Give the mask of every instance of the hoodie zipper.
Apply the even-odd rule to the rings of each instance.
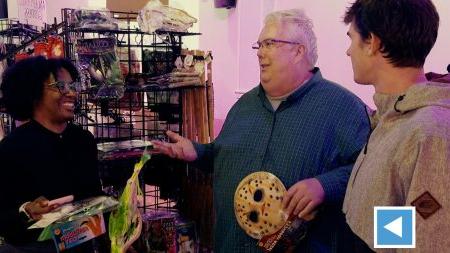
[[[368,146],[370,139],[371,135],[373,131],[372,127],[370,127],[366,143],[364,147],[364,151],[363,152],[364,156],[360,163],[359,164],[358,168],[356,169],[355,176],[352,181],[352,188],[354,184],[357,176],[359,172],[359,170],[361,166],[364,161],[365,157],[367,154]],[[397,100],[394,105],[394,110],[401,113],[401,111],[397,109],[397,104],[403,100],[406,95],[407,94],[405,94],[398,96]],[[370,125],[370,118],[367,111],[367,106],[365,111]]]

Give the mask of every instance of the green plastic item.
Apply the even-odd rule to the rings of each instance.
[[[135,164],[133,174],[128,180],[125,188],[119,199],[119,208],[113,211],[109,219],[109,235],[111,242],[111,253],[124,253],[139,236],[142,228],[142,218],[139,210],[137,201],[138,197],[143,195],[139,185],[139,174],[144,165],[151,157],[146,148],[139,162]]]

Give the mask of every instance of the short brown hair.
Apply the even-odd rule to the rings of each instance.
[[[433,3],[429,0],[356,0],[347,10],[343,21],[347,24],[354,22],[355,28],[362,38],[364,40],[369,38],[372,33],[381,39],[381,51],[392,64],[397,67],[422,67],[437,38],[439,23],[439,16]]]

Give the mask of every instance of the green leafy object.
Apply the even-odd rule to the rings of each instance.
[[[111,215],[109,221],[109,234],[111,242],[111,252],[116,253],[121,253],[125,250],[124,246],[132,235],[136,233],[137,226],[136,221],[136,212],[139,212],[136,201],[137,197],[143,194],[139,186],[139,182],[138,177],[141,170],[145,164],[151,157],[147,150],[145,150],[139,162],[135,164],[133,174],[128,180],[124,190],[119,199],[119,207]]]
[[[50,225],[43,229],[43,230],[40,234],[38,238],[38,241],[44,241],[48,240],[52,238],[52,226]]]

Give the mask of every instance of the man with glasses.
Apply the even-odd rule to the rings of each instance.
[[[0,246],[0,252],[56,252],[53,241],[37,242],[37,236],[41,233],[40,229],[27,230],[27,227],[41,218],[43,214],[50,212],[58,206],[48,206],[48,200],[71,195],[77,200],[101,194],[101,188],[97,166],[97,152],[96,145],[93,135],[69,122],[73,119],[77,92],[80,90],[79,83],[74,82],[78,77],[78,72],[71,62],[63,59],[46,59],[42,57],[33,57],[16,63],[5,71],[1,86],[5,106],[12,118],[26,122],[15,129],[0,142],[0,204],[0,237],[4,237],[6,245]],[[87,252],[85,246],[73,249],[83,252]]]
[[[234,193],[240,181],[249,174],[258,171],[268,171],[279,177],[288,189],[283,201],[286,212],[304,218],[315,212],[315,217],[309,224],[306,236],[297,247],[296,252],[349,252],[352,236],[347,229],[341,209],[348,178],[355,160],[366,139],[369,127],[363,103],[354,95],[340,86],[322,78],[320,70],[314,67],[317,60],[316,38],[312,29],[312,21],[300,10],[295,9],[272,13],[268,15],[257,42],[252,47],[257,50],[260,68],[260,84],[242,96],[230,110],[221,132],[214,142],[206,145],[194,143],[172,132],[167,133],[174,143],[153,142],[155,149],[172,157],[188,161],[198,162],[213,170],[214,176],[215,245],[214,252],[261,252],[257,248],[257,242],[240,229],[234,214]]]

